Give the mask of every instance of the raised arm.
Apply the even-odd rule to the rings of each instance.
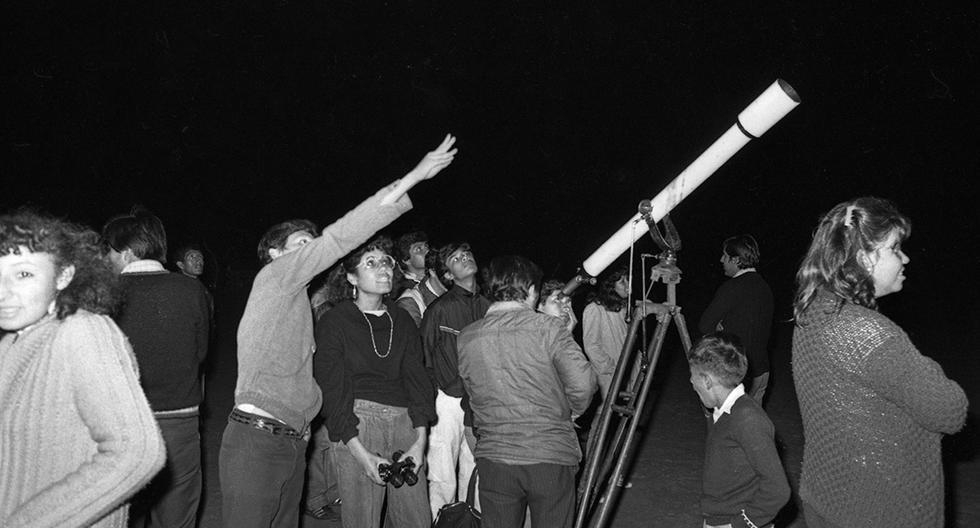
[[[397,201],[419,182],[432,178],[452,162],[458,149],[452,148],[457,138],[448,133],[441,144],[434,150],[426,154],[414,169],[397,181],[394,187],[381,201],[381,205],[391,204]]]

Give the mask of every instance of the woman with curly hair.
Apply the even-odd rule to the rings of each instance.
[[[813,528],[855,526],[943,526],[943,476],[940,444],[943,434],[953,434],[965,424],[967,400],[960,386],[946,377],[939,364],[921,354],[899,326],[877,311],[877,298],[902,290],[908,258],[900,245],[910,235],[911,221],[886,200],[865,197],[838,204],[821,219],[796,278],[798,287],[794,305],[795,325],[792,350],[793,373],[801,411],[805,440],[800,490],[807,526]]]
[[[139,382],[136,364],[125,336],[107,315],[115,302],[115,278],[107,262],[102,259],[98,236],[91,230],[32,212],[20,212],[0,217],[0,326],[6,333],[0,340],[0,481],[0,517],[5,527],[89,526],[126,527],[128,507],[125,501],[146,483],[164,464],[164,445]]]
[[[316,324],[317,353],[314,357],[314,374],[323,391],[323,413],[330,439],[335,443],[329,448],[337,470],[343,510],[342,519],[344,528],[366,528],[382,526],[381,515],[387,494],[387,514],[383,525],[395,528],[427,528],[431,522],[424,465],[428,425],[436,419],[434,388],[424,368],[420,338],[413,318],[386,296],[392,289],[395,261],[390,255],[390,241],[381,237],[369,242],[348,256],[332,277],[345,285],[343,299],[331,299],[334,305]],[[379,464],[392,465],[395,451],[403,452],[402,459],[414,461],[418,482],[397,486],[379,474]]]
[[[625,265],[611,270],[600,279],[598,290],[591,297],[583,312],[583,348],[598,376],[600,392],[603,400],[608,393],[627,334],[628,326],[626,322],[628,289],[628,271]]]

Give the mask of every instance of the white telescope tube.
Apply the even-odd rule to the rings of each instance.
[[[800,98],[792,87],[782,79],[778,79],[739,114],[736,123],[729,129],[651,200],[653,220],[659,221],[753,138],[758,138],[799,104]],[[646,223],[642,221],[638,212],[583,263],[583,270],[593,277],[599,274],[649,229]]]

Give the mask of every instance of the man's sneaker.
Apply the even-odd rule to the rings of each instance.
[[[317,519],[322,520],[339,522],[341,519],[341,499],[337,499],[331,503],[316,509],[309,509],[305,510],[305,514]]]

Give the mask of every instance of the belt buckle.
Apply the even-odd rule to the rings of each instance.
[[[270,433],[274,435],[278,434],[278,431],[276,429],[276,425],[270,423],[263,418],[257,418],[253,423],[254,426],[259,429]]]

